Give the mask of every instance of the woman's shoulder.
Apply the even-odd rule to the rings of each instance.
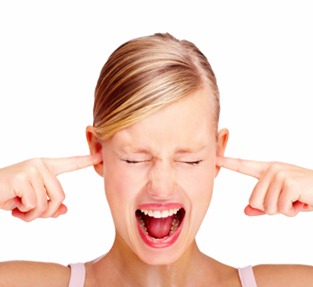
[[[210,257],[204,255],[205,260],[199,268],[203,271],[203,283],[195,286],[221,286],[240,287],[242,286],[239,274],[239,269],[235,267],[228,265]],[[208,284],[210,279],[212,281]]]
[[[70,275],[70,267],[59,264],[53,263],[36,262],[28,261],[9,261],[0,263],[0,287],[14,286],[24,286],[25,282],[27,282],[28,286],[37,287],[41,286],[58,287],[67,287],[69,283]]]
[[[263,265],[257,265],[253,267],[253,271],[255,276],[258,287],[273,287],[290,286],[294,287],[313,286],[313,267],[306,265],[282,264],[265,264]]]

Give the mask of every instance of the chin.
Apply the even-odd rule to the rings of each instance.
[[[149,246],[143,242],[139,238],[139,245],[133,250],[139,259],[146,264],[151,265],[157,266],[164,265],[170,265],[175,263],[181,259],[184,255],[190,251],[192,246],[191,242],[194,242],[194,238],[187,240],[186,234],[181,234],[181,238],[177,240],[174,244],[163,248],[156,248]]]

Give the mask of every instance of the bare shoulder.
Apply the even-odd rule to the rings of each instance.
[[[39,286],[60,287],[67,287],[69,283],[70,275],[70,268],[66,266],[58,264],[52,263],[48,263],[25,261],[10,261],[6,262],[0,263],[0,287],[5,287],[9,286],[13,287],[18,286],[30,286],[35,287]]]
[[[287,286],[294,287],[313,286],[313,267],[306,265],[291,265],[285,264],[287,265],[272,264],[274,265],[258,265],[253,267],[253,269],[257,284],[258,287],[276,287]]]
[[[231,266],[225,264],[207,256],[204,257],[206,258],[205,262],[197,267],[197,272],[202,271],[202,275],[203,276],[196,276],[203,279],[201,283],[193,285],[191,286],[214,286],[237,287],[241,287],[240,278],[239,279],[238,269]],[[194,277],[195,271],[192,275],[194,279]]]

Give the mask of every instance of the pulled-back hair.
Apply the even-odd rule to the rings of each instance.
[[[212,99],[214,123],[217,128],[220,107],[219,102],[219,93],[214,73],[207,59],[192,42],[184,40],[179,40],[168,34],[157,33],[153,35],[134,39],[127,42],[115,50],[108,59],[101,71],[95,90],[94,113],[94,126],[99,138],[104,139],[109,138],[117,132],[145,118],[163,107],[209,85]]]

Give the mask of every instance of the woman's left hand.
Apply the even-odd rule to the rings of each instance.
[[[253,190],[249,200],[249,204],[245,209],[245,213],[250,216],[267,214],[271,215],[278,214],[283,214],[289,216],[295,216],[301,211],[313,211],[313,170],[307,169],[294,165],[278,162],[265,162],[237,159],[226,157],[217,157],[216,164],[217,166],[225,168],[247,175],[254,177],[259,180]]]

